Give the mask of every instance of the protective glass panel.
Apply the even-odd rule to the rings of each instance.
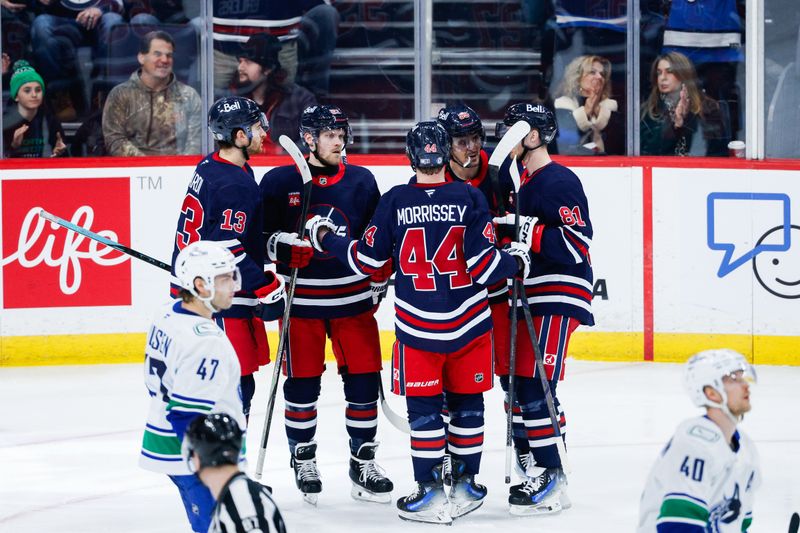
[[[199,154],[205,130],[203,106],[200,99],[199,61],[200,45],[199,33],[179,2],[150,3],[140,1],[101,3],[101,7],[86,7],[86,2],[23,2],[4,3],[2,9],[3,89],[5,106],[3,112],[3,152],[5,157],[93,156],[112,155],[118,156]]]
[[[744,0],[674,0],[667,2],[653,0],[642,3],[641,64],[641,95],[640,150],[642,155],[710,156],[744,156],[744,49]]]
[[[800,118],[800,29],[800,13],[795,2],[782,0],[766,0],[765,5],[764,57],[765,73],[764,89],[766,118],[765,123],[766,145],[766,156],[781,158],[800,158],[800,129],[798,125]]]

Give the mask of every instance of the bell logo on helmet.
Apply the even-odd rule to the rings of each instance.
[[[544,113],[545,109],[542,105],[538,105],[526,104],[526,110],[527,112],[540,113]]]
[[[237,100],[233,103],[225,102],[222,107],[222,112],[227,112],[236,111],[241,109],[241,105],[239,100]]]
[[[438,151],[437,147],[435,143],[431,144],[432,143],[429,143],[425,145],[424,150],[426,153],[437,153]]]

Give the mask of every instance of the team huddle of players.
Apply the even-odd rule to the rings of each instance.
[[[141,465],[169,475],[178,487],[194,531],[235,531],[219,517],[230,516],[230,494],[205,482],[203,448],[184,436],[202,414],[224,411],[244,431],[255,386],[253,374],[270,359],[263,321],[276,320],[285,310],[284,280],[296,269],[284,372],[285,427],[296,483],[307,501],[314,503],[323,486],[316,460],[316,419],[326,340],[330,338],[344,390],[353,498],[388,504],[394,485],[375,461],[381,360],[378,326],[374,316],[391,274],[395,274],[395,342],[392,354],[392,392],[406,397],[415,490],[397,500],[398,516],[407,520],[447,524],[479,507],[488,493],[477,481],[484,437],[484,392],[492,387],[494,373],[499,376],[512,413],[515,462],[522,482],[511,486],[508,501],[512,515],[556,513],[570,506],[559,443],[565,433],[565,417],[556,393],[572,332],[581,324],[592,325],[592,268],[589,250],[593,233],[586,196],[577,175],[549,158],[547,147],[558,131],[553,112],[543,105],[522,103],[509,106],[496,135],[521,121],[531,129],[514,147],[499,172],[491,172],[483,125],[475,112],[465,105],[446,106],[435,120],[417,123],[407,135],[406,152],[415,176],[382,195],[370,170],[345,163],[342,152],[353,139],[346,115],[336,106],[307,107],[299,125],[313,178],[307,189],[295,165],[273,168],[257,184],[247,159],[260,152],[269,125],[254,101],[233,96],[215,102],[207,119],[220,148],[198,164],[181,207],[173,256],[173,296],[180,298],[159,313],[148,335],[146,377],[152,400],[142,450]],[[205,421],[210,430],[197,435],[220,435],[220,421]],[[255,502],[271,501],[267,493],[250,487]],[[516,303],[511,301],[511,284],[523,287]],[[531,329],[522,318],[523,304],[533,316]],[[537,373],[536,356],[541,354],[546,380]],[[268,527],[282,530],[280,519]],[[306,201],[308,216],[300,220]]]

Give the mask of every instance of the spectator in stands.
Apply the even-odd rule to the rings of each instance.
[[[146,33],[141,42],[138,58],[141,68],[134,72],[128,81],[111,89],[104,108],[102,124],[107,152],[113,156],[125,156],[199,154],[201,150],[201,138],[204,133],[203,123],[205,115],[199,95],[193,88],[178,81],[172,72],[174,48],[174,43],[171,35],[161,30]]]
[[[35,0],[0,0],[0,33],[2,37],[2,51],[9,59],[9,65],[19,59],[26,58],[26,52],[29,45],[31,26],[34,15],[32,7]],[[8,80],[4,80],[3,88],[8,88]]]
[[[238,59],[238,92],[255,101],[266,115],[270,124],[270,143],[264,143],[264,151],[268,153],[283,153],[277,141],[281,135],[286,135],[296,142],[300,141],[298,126],[304,108],[317,103],[313,95],[307,90],[293,83],[284,83],[285,72],[279,60],[280,43],[276,37],[267,33],[259,33],[251,36],[243,46]]]
[[[188,21],[183,9],[183,0],[124,0],[126,14],[131,24],[135,24],[156,26],[160,24],[186,24]]]
[[[694,66],[686,56],[677,52],[669,52],[658,57],[652,66],[650,74],[652,89],[642,108],[640,128],[642,155],[694,155],[723,156],[727,155],[727,144],[729,140],[728,128],[724,122],[719,103],[699,90]],[[694,135],[701,129],[701,137]],[[704,141],[705,151],[702,147],[700,141]]]
[[[730,108],[731,120],[734,134],[739,130],[739,104],[741,100],[736,79],[738,66],[744,62],[743,35],[743,26],[739,11],[739,5],[744,9],[745,0],[671,0],[664,3],[669,6],[669,13],[663,37],[662,53],[671,52],[678,52],[686,56],[696,67],[701,89],[709,96],[716,100],[725,101]]]
[[[294,83],[299,70],[305,75],[312,84],[313,90],[327,95],[332,54],[335,46],[339,16],[337,10],[324,0],[255,0],[247,2],[232,2],[225,0],[213,0],[214,80],[216,98],[227,95],[237,76],[237,59],[240,55],[242,46],[255,32],[266,31],[279,38],[282,44],[279,60],[286,74],[285,83]],[[191,20],[201,31],[205,32],[205,21],[198,16]],[[305,72],[304,64],[314,72]]]
[[[62,126],[45,104],[44,99],[45,84],[41,76],[24,60],[19,60],[14,65],[10,85],[10,95],[17,105],[9,105],[3,117],[3,144],[5,157],[24,157],[28,158],[53,157],[67,155]]]
[[[122,11],[122,0],[37,0],[42,13],[34,19],[31,32],[33,51],[36,64],[47,84],[58,115],[62,121],[73,120],[85,111],[86,104],[77,57],[77,47],[88,45],[93,47],[94,72],[102,72],[108,52],[111,28],[115,25],[123,22]]]
[[[610,154],[621,155],[625,153],[625,125],[620,115],[617,101],[610,98],[611,63],[604,57],[593,55],[584,55],[574,59],[567,67],[554,104],[559,132],[556,153],[578,155]]]

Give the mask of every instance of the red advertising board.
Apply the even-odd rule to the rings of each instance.
[[[4,308],[28,308],[131,305],[131,263],[129,257],[113,249],[47,221],[37,215],[42,209],[113,240],[126,244],[130,244],[130,178],[76,178],[72,179],[36,179],[2,180],[2,267]]]

